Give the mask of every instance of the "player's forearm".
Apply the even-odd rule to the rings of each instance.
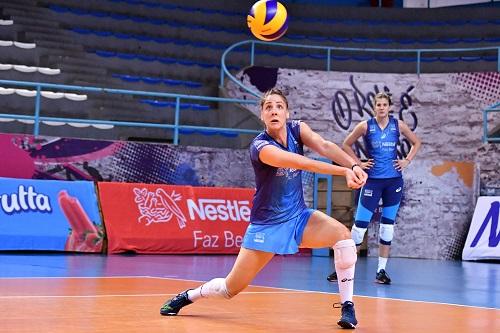
[[[410,150],[405,158],[411,162],[415,157],[421,146],[421,142],[419,140],[418,142],[414,142],[416,143],[412,145]]]
[[[305,159],[297,159],[298,164],[297,167],[303,170],[315,173],[325,174],[338,175],[345,176],[347,168],[320,161],[307,158]]]
[[[334,175],[345,176],[347,168],[342,166],[338,166],[336,165],[318,161],[319,162],[323,164],[318,168],[322,171],[316,171],[317,173],[328,174]]]
[[[343,143],[341,151],[346,155],[347,155],[350,160],[351,164],[345,166],[351,167],[354,164],[358,164],[358,166],[361,162],[357,156],[356,155],[353,149],[349,146]]]
[[[354,164],[356,163],[356,160],[354,159],[345,152],[337,145],[331,142],[327,142],[323,154],[323,156],[333,161],[342,166],[349,168]]]

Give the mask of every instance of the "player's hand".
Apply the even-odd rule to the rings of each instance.
[[[346,172],[345,176],[346,178],[347,186],[352,189],[358,189],[362,187],[365,183],[366,179],[359,178],[353,170],[346,168]],[[356,168],[359,169],[361,168]]]
[[[353,168],[352,169],[356,176],[363,181],[363,185],[365,183],[368,177],[368,174],[364,171],[362,167],[358,165]]]
[[[401,171],[405,168],[410,164],[410,161],[406,159],[399,159],[397,160],[393,160],[393,164],[396,170]]]
[[[363,170],[367,170],[372,168],[374,164],[374,163],[373,159],[368,159],[367,161],[363,162],[362,161],[360,165]]]

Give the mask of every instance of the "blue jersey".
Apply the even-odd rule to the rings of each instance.
[[[382,130],[374,117],[367,121],[367,131],[363,138],[364,138],[365,146],[368,154],[368,158],[373,159],[374,163],[373,167],[367,170],[368,178],[388,178],[401,177],[402,175],[401,171],[396,170],[394,166],[394,162],[397,158],[397,146],[400,134],[398,120],[391,116],[390,115],[388,125]]]
[[[303,210],[307,208],[304,201],[302,185],[301,170],[286,168],[279,168],[268,165],[260,161],[259,157],[259,153],[262,148],[268,145],[272,145],[286,151],[303,155],[303,144],[300,138],[300,121],[292,121],[286,125],[287,131],[287,148],[277,142],[270,136],[265,131],[259,134],[252,142],[250,146],[250,157],[255,172],[256,190],[253,200],[253,206],[251,212],[250,222],[254,224],[277,224],[285,222],[298,216]]]

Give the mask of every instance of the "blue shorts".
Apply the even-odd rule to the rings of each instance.
[[[242,248],[250,249],[279,254],[293,254],[298,252],[300,243],[301,243],[304,230],[311,215],[315,211],[312,209],[305,209],[296,217],[290,220],[280,224],[264,225],[250,224],[247,229],[243,239]]]
[[[395,177],[397,178],[379,179],[368,179],[366,183],[361,190],[356,213],[355,220],[356,226],[366,228],[371,220],[374,212],[379,205],[380,198],[382,201],[382,216],[381,223],[388,224],[394,224],[395,219],[399,208],[403,193],[403,187],[404,183],[402,177]]]

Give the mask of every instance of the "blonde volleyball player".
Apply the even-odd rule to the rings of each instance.
[[[374,96],[373,101],[375,116],[369,120],[359,123],[347,137],[344,141],[343,148],[368,174],[368,180],[361,190],[355,218],[355,223],[351,229],[352,237],[359,249],[374,212],[379,204],[379,200],[382,199],[382,215],[379,232],[379,259],[375,282],[381,284],[391,284],[391,280],[386,271],[386,267],[393,238],[395,221],[403,193],[403,185],[402,170],[407,168],[421,147],[421,140],[411,130],[407,124],[389,115],[390,106],[392,105],[391,96],[386,93],[379,93]],[[351,146],[362,136],[366,145],[369,160],[365,162],[359,161]],[[411,142],[410,150],[405,158],[399,159],[397,153],[397,146],[401,134]],[[334,272],[326,278],[332,282],[337,280],[337,274]]]

